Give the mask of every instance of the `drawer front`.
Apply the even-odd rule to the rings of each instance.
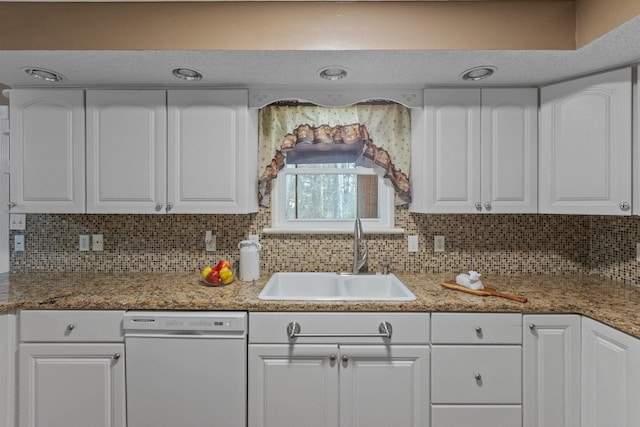
[[[340,344],[344,343],[367,344],[429,344],[429,313],[390,313],[386,312],[372,313],[332,313],[286,312],[268,313],[249,313],[249,343],[324,343]],[[291,340],[287,333],[288,324],[295,321],[299,327],[299,333],[317,335],[310,337],[300,336]],[[379,325],[383,322],[389,322],[392,330],[391,339],[371,336],[379,333]],[[325,334],[329,336],[316,336]]]
[[[437,344],[522,344],[522,315],[517,313],[433,313],[432,318],[432,343]]]
[[[122,318],[125,311],[98,311],[42,310],[22,310],[20,314],[20,341],[25,342],[124,342],[124,337],[122,327]]]
[[[464,406],[432,405],[432,427],[451,427],[455,426],[492,427],[502,426],[507,427],[522,427],[522,410],[521,406],[509,406],[487,405],[482,406],[472,405]]]
[[[522,368],[520,346],[432,346],[432,404],[521,404]]]

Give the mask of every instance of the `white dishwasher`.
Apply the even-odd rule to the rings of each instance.
[[[247,314],[243,312],[157,312],[131,311],[124,315],[123,325],[125,336],[127,398],[127,427],[246,427],[247,373]]]

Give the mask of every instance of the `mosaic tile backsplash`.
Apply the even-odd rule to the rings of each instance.
[[[124,271],[193,271],[224,257],[235,263],[239,255],[237,243],[252,234],[258,234],[262,243],[261,264],[263,272],[288,271],[332,271],[349,270],[352,264],[353,244],[352,235],[266,235],[261,231],[270,225],[270,209],[261,208],[259,213],[244,215],[74,215],[28,214],[25,234],[26,252],[10,253],[11,270],[16,272],[47,271],[119,272]],[[640,241],[640,217],[577,216],[559,215],[432,215],[411,213],[405,208],[396,208],[396,226],[405,229],[402,235],[367,235],[369,251],[368,270],[379,271],[385,263],[391,271],[412,273],[459,272],[475,269],[485,274],[590,274],[620,281],[626,284],[640,285],[640,263],[635,260],[635,243]],[[104,235],[104,252],[79,252],[78,247],[79,234],[95,234]],[[204,238],[206,230],[212,230],[217,237],[217,252],[205,252]],[[434,253],[432,240],[434,235],[445,235],[445,253]],[[407,252],[408,235],[419,235],[419,253]]]

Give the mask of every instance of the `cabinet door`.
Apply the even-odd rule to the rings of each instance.
[[[249,427],[334,427],[338,425],[338,403],[340,399],[338,385],[338,347],[334,345],[306,345],[249,345],[248,387]]]
[[[631,199],[631,90],[631,70],[627,68],[541,88],[540,153],[540,213],[622,215],[629,215]]]
[[[20,373],[20,427],[88,427],[126,427],[125,398],[125,377],[124,356],[124,344],[20,344]]]
[[[16,362],[15,357],[17,349],[16,344],[17,331],[16,328],[16,315],[12,312],[0,313],[0,426],[12,427],[15,426],[15,405],[17,401],[16,397]]]
[[[10,104],[10,203],[14,204],[11,212],[40,213],[83,213],[85,209],[85,143],[84,98],[82,90],[37,90],[12,90]]]
[[[165,211],[166,186],[166,95],[165,91],[141,90],[91,90],[86,92],[87,116],[87,213],[159,213]]]
[[[168,92],[168,162],[167,203],[173,205],[172,213],[243,213],[257,210],[256,172],[257,168],[257,129],[250,128],[247,90],[187,90]]]
[[[424,129],[424,141],[416,141],[412,146],[412,175],[414,182],[414,195],[415,201],[412,205],[412,211],[427,213],[468,213],[477,212],[476,203],[480,203],[480,160],[480,89],[427,89],[425,93],[424,120],[418,121]]]
[[[482,192],[482,208],[484,212],[505,213],[537,213],[537,154],[538,138],[537,129],[538,89],[483,89],[481,113],[482,123]]]
[[[522,320],[525,324],[523,342],[523,414],[525,427],[580,427],[581,339],[581,320],[579,315],[525,315]]]
[[[429,346],[355,346],[341,345],[340,350],[340,427],[398,426],[409,427],[429,427]]]
[[[636,427],[640,425],[640,358],[640,340],[588,318],[584,317],[582,323],[582,427]]]

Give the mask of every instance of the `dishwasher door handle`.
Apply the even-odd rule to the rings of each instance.
[[[341,338],[345,337],[364,338],[378,337],[383,338],[391,339],[392,335],[392,325],[386,321],[381,322],[378,326],[378,333],[301,333],[301,328],[298,322],[293,321],[288,324],[287,329],[287,334],[290,340],[298,338],[312,337],[329,338],[336,337]]]

